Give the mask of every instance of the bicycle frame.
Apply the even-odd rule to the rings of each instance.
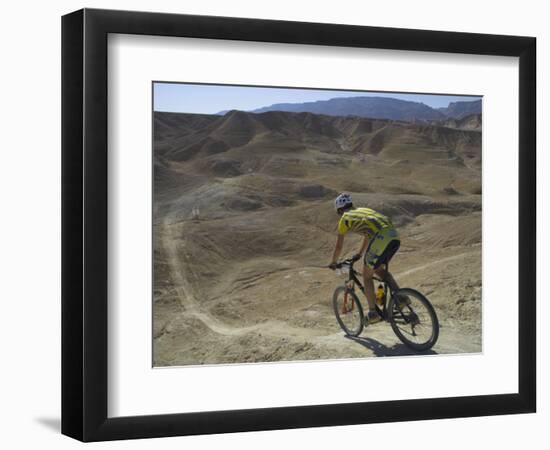
[[[345,263],[349,268],[348,277],[345,283],[347,288],[353,290],[356,284],[364,295],[365,295],[364,287],[358,277],[359,273],[355,270],[353,266],[356,261],[352,261],[350,260]],[[394,292],[386,281],[374,276],[372,280],[382,283],[384,287],[384,301],[381,309],[377,303],[375,306],[377,311],[379,315],[385,319],[387,318],[388,289],[391,296],[389,297],[393,296]],[[387,263],[386,265],[386,270],[389,270]]]
[[[379,305],[375,302],[375,308],[377,312],[385,321],[390,322],[393,330],[400,340],[413,349],[417,349],[425,350],[432,347],[437,340],[439,332],[439,327],[437,317],[433,308],[429,301],[419,292],[409,288],[401,288],[391,281],[393,277],[390,277],[390,282],[377,276],[373,276],[373,280],[383,284],[384,294],[383,304]],[[426,343],[420,344],[410,341],[408,337],[404,337],[403,333],[397,325],[396,319],[398,316],[402,323],[413,327],[412,331],[414,334],[414,328],[419,322],[418,316],[412,307],[410,301],[406,303],[406,299],[411,295],[417,297],[420,301],[427,309],[432,319],[432,335]],[[344,288],[344,306],[341,312],[346,313],[353,310],[354,301],[352,301],[349,311],[347,305],[348,294],[352,293],[354,298],[357,302],[361,312],[365,311],[363,310],[359,296],[354,293],[356,284],[364,295],[365,291],[363,284],[361,283],[359,274],[354,268],[354,263],[358,261],[351,258],[338,263],[335,268],[348,270],[348,274]],[[334,309],[341,327],[349,334],[347,326],[343,324],[340,318],[337,300],[337,294],[341,288],[337,288],[333,300]],[[389,274],[389,269],[388,264],[385,264],[385,271]],[[352,336],[357,336],[362,331],[363,327],[361,325],[361,330]],[[396,295],[400,297],[394,301]],[[391,303],[392,309],[388,309]]]

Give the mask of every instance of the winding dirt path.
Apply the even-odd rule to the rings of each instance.
[[[195,296],[192,288],[185,274],[189,271],[189,267],[192,267],[185,253],[185,243],[184,239],[180,239],[176,236],[168,219],[169,214],[163,221],[162,244],[167,256],[169,266],[181,306],[185,309],[185,313],[193,316],[199,320],[207,327],[214,332],[218,334],[230,336],[244,335],[251,332],[260,331],[265,335],[280,337],[314,338],[324,335],[311,329],[292,327],[281,321],[270,321],[246,327],[233,327],[222,322],[208,312],[201,310]],[[178,254],[176,242],[180,243],[181,254]],[[180,259],[182,254],[186,262],[184,265]]]
[[[465,257],[466,256],[479,253],[479,250],[466,252],[448,257],[438,259],[422,265],[418,266],[397,274],[398,278],[401,278],[426,269],[435,266]]]
[[[184,314],[192,316],[199,320],[209,329],[215,333],[226,336],[241,336],[254,332],[259,332],[263,335],[278,338],[285,338],[302,342],[306,340],[316,344],[331,347],[349,346],[350,342],[344,338],[342,330],[328,335],[325,331],[302,327],[293,327],[280,320],[271,320],[259,324],[243,327],[236,327],[225,323],[221,321],[200,306],[193,288],[187,277],[192,264],[185,252],[185,237],[177,235],[177,227],[167,219],[172,215],[168,214],[163,221],[162,244],[166,254],[170,271],[180,303],[184,310]],[[402,345],[389,326],[376,325],[368,328],[366,335],[350,340],[365,347],[371,354],[379,356],[418,354]],[[478,347],[474,345],[465,345],[463,335],[457,331],[446,328],[441,331],[439,340],[435,348],[427,353],[451,353],[474,352]],[[478,252],[477,250],[462,253],[429,262],[399,273],[397,277],[402,278],[437,265],[462,258]]]

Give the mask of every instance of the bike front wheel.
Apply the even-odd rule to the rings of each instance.
[[[417,351],[422,351],[430,349],[437,341],[439,334],[439,324],[437,316],[433,307],[426,297],[418,291],[408,288],[404,288],[396,291],[390,300],[388,307],[389,315],[389,321],[395,334],[407,346]]]
[[[336,289],[333,296],[333,306],[335,315],[338,322],[343,331],[348,335],[356,337],[360,335],[363,329],[364,323],[364,315],[362,307],[355,293],[351,290],[344,286],[341,286]]]

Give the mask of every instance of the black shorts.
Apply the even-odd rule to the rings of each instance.
[[[364,264],[372,269],[376,269],[383,264],[387,264],[396,253],[400,246],[400,241],[397,232],[393,229],[384,229],[373,237],[370,241],[364,256]]]

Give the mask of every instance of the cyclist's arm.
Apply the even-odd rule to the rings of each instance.
[[[339,257],[343,247],[344,240],[344,236],[343,234],[339,234],[337,239],[335,248],[334,250],[332,259],[331,264],[337,263]]]

